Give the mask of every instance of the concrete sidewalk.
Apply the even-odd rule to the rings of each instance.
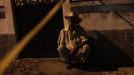
[[[18,59],[12,63],[10,67],[8,69],[4,74],[5,75],[134,75],[134,67],[121,67],[116,70],[112,71],[114,70],[104,71],[106,70],[102,71],[98,70],[94,71],[88,70],[84,70],[76,68],[68,69],[66,67],[67,65],[62,62],[59,58],[27,58],[23,59]]]

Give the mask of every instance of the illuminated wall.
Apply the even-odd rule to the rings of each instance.
[[[12,11],[11,4],[11,0],[0,0],[0,8],[0,15],[4,15],[4,17],[0,18],[0,34],[14,34],[14,30],[13,21]],[[5,12],[3,13],[1,13],[1,12]]]
[[[133,9],[129,11],[119,12],[117,13],[121,15],[120,16],[116,13],[111,11],[109,12],[98,12],[88,13],[91,11],[83,13],[79,13],[79,17],[83,20],[82,21],[80,24],[87,32],[90,35],[94,37],[95,36],[97,36],[94,34],[94,30],[98,31],[100,34],[110,41],[115,45],[121,49],[121,51],[122,51],[126,54],[134,59],[134,39],[133,41],[134,35],[134,9]],[[88,7],[93,6],[102,5],[102,3],[98,1],[94,1],[78,0],[81,2],[69,2],[69,0],[65,0],[67,1],[63,4],[63,17],[67,15],[71,12],[71,8],[73,7],[90,6]],[[133,0],[102,0],[106,5],[121,4],[133,4],[134,2]],[[67,25],[66,20],[64,17],[64,25]],[[105,45],[103,42],[104,42],[104,40],[100,40],[100,42],[101,42]],[[75,1],[77,0],[73,0],[71,1]],[[100,39],[100,37],[97,38]],[[109,9],[112,10],[114,9]],[[124,9],[126,9],[125,7]],[[107,8],[106,10],[108,10]],[[93,35],[92,33],[93,31]],[[78,9],[79,11],[79,8]]]
[[[105,30],[118,29],[122,30],[123,29],[132,29],[134,28],[125,21],[117,15],[115,13],[111,12],[105,12],[99,13],[101,12],[92,13],[88,13],[88,12],[86,13],[80,13],[79,15],[82,20],[81,25],[84,29],[85,27],[85,30]],[[67,0],[63,5],[63,18],[66,14],[67,15],[71,12],[71,8],[73,7],[82,6],[91,6],[96,5],[100,5],[102,4],[98,1],[83,1],[81,0],[81,2],[70,2],[69,4],[69,0]],[[101,0],[104,1],[107,5],[112,4],[119,4],[130,3],[134,3],[132,0],[126,0],[128,1],[124,0],[123,1],[121,0]],[[133,12],[120,12],[120,15],[127,19],[129,19],[130,22],[134,24],[133,20],[134,20],[133,16],[134,16]],[[64,19],[64,23],[66,26],[66,19]]]

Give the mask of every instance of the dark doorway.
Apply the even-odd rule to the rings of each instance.
[[[22,51],[19,56],[19,58],[31,58],[31,57],[33,58],[56,57],[58,56],[58,52],[56,51],[57,45],[57,41],[59,33],[63,26],[62,9],[61,7],[60,9],[55,15],[47,24],[48,25],[44,27],[32,40]],[[49,3],[33,5],[31,3],[31,5],[29,4],[20,6],[16,6],[14,2],[12,2],[13,4],[13,9],[14,9],[13,11],[14,15],[15,29],[17,37],[17,39],[18,41],[22,39],[24,35],[37,25],[37,23],[39,23],[49,11],[53,8],[56,3]]]

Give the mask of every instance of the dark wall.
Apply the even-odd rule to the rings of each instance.
[[[45,57],[53,57],[58,56],[58,52],[56,51],[57,45],[57,41],[59,33],[59,32],[63,26],[62,11],[61,7],[60,9],[55,15],[47,24],[32,40],[23,50],[20,54],[19,58],[20,57],[22,58],[27,57],[25,58],[34,57],[38,57],[36,58]],[[15,25],[15,29],[17,37],[17,39],[18,41],[23,38],[23,36],[39,23],[44,17],[53,7],[56,4],[44,4],[40,5],[30,5],[18,6],[14,6],[14,13]]]
[[[86,32],[90,35],[89,40],[89,41],[91,48],[91,52],[89,56],[89,60],[88,60],[91,67],[105,68],[112,67],[110,68],[115,67],[128,66],[132,66],[134,63],[132,53],[133,55],[133,49],[132,45],[133,39],[131,39],[133,36],[134,35],[129,35],[132,34],[133,30],[133,29],[129,30],[105,30],[99,31],[93,30],[95,31],[90,31]],[[128,32],[129,34],[124,34],[124,32]],[[128,37],[124,37],[124,35],[126,36]],[[131,40],[131,42],[129,41]],[[128,47],[125,47],[126,46]]]

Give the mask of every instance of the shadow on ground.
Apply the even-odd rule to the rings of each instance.
[[[94,31],[97,36],[97,39],[95,39],[91,37],[89,37],[89,42],[91,46],[91,54],[89,54],[87,62],[83,65],[77,65],[77,68],[84,69],[82,70],[98,71],[111,71],[116,70],[120,67],[129,66],[133,66],[134,64],[133,60],[124,53],[123,50],[122,51],[119,47],[112,43],[112,42],[99,32],[98,31]]]

